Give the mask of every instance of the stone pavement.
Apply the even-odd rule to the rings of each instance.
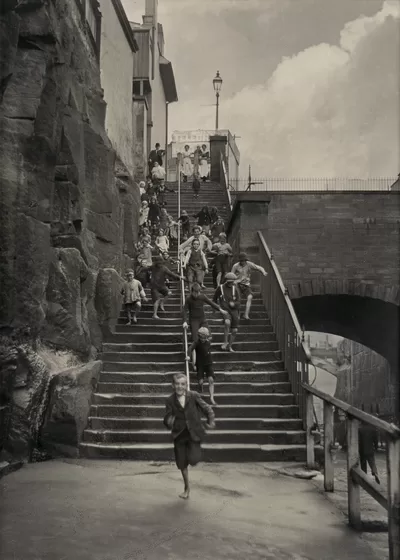
[[[361,517],[363,525],[362,539],[369,543],[380,560],[387,560],[389,556],[388,541],[388,534],[387,511],[368,494],[361,488]],[[334,461],[335,485],[335,489],[334,493],[324,493],[325,497],[342,512],[347,523],[347,471],[346,454],[339,450],[335,455]],[[385,453],[379,452],[376,456],[376,461],[381,484],[381,489],[387,493],[387,482],[386,459]],[[323,475],[319,475],[312,482],[323,492]],[[367,472],[370,474],[369,467]]]
[[[247,560],[381,560],[361,538],[347,527],[342,515],[310,482],[280,475],[267,469],[261,464],[204,464],[192,470],[192,495],[189,501],[179,500],[178,495],[182,487],[179,473],[173,465],[134,462],[66,460],[27,465],[23,469],[4,478],[1,482],[0,517],[1,521],[0,556],[4,560]]]

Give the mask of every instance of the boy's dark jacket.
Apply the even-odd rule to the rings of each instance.
[[[207,404],[200,396],[197,392],[187,391],[186,398],[185,409],[182,408],[175,393],[169,396],[166,402],[166,410],[164,420],[164,425],[170,430],[172,420],[172,436],[174,440],[184,429],[186,425],[192,440],[198,442],[203,440],[205,436],[205,431],[203,426],[201,417],[202,413],[207,417],[209,423],[213,422],[215,417],[212,407]]]

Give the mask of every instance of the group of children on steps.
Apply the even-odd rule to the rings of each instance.
[[[250,278],[253,269],[267,275],[264,269],[249,261],[246,254],[240,253],[238,262],[231,268],[232,248],[227,242],[224,223],[216,208],[210,210],[205,206],[195,217],[198,221],[190,237],[190,218],[187,212],[183,211],[176,222],[168,213],[164,197],[149,184],[147,188],[141,183],[142,204],[139,215],[140,237],[137,247],[137,261],[136,278],[133,270],[128,270],[122,292],[129,325],[135,323],[143,301],[147,302],[145,288],[150,285],[154,319],[159,319],[159,311],[165,311],[164,304],[171,293],[169,279],[181,280],[179,276],[166,265],[175,263],[169,256],[170,247],[178,241],[178,228],[181,228],[183,242],[178,249],[178,257],[181,258],[189,293],[182,311],[184,329],[190,328],[192,340],[186,360],[191,361],[197,372],[198,388],[202,394],[205,378],[208,382],[211,404],[216,406],[214,395],[214,381],[215,377],[211,347],[211,336],[204,309],[207,304],[220,314],[224,325],[224,341],[221,347],[224,351],[234,352],[233,345],[239,326],[239,312],[241,300],[245,299],[246,306],[243,318],[248,321],[252,297]],[[184,491],[181,497],[187,500],[190,492],[188,472],[188,466],[197,464],[201,457],[201,445],[205,432],[201,419],[202,414],[207,415],[207,428],[215,427],[213,409],[197,393],[188,390],[187,381],[185,374],[176,374],[173,380],[174,393],[167,399],[164,425],[172,431],[176,464],[184,479]],[[214,293],[212,300],[205,293],[204,276],[212,266]]]

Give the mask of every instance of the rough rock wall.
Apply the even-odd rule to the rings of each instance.
[[[29,328],[30,340],[73,352],[84,360],[95,357],[101,344],[103,332],[118,314],[120,304],[117,293],[123,268],[131,266],[136,235],[139,198],[138,189],[115,155],[104,129],[106,107],[101,90],[99,65],[77,0],[6,0],[0,3],[0,236],[0,329],[5,335],[21,328]]]

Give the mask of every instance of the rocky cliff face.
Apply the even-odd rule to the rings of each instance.
[[[94,359],[102,341],[102,334],[119,312],[118,291],[122,269],[132,265],[133,249],[136,234],[139,194],[129,175],[117,159],[104,130],[106,106],[102,94],[99,68],[94,47],[77,0],[2,0],[0,10],[0,320],[2,353],[8,361],[8,381],[0,380],[0,387],[8,387],[0,397],[0,404],[12,403],[12,372],[21,367],[17,357],[35,344],[47,345],[55,350],[69,351],[83,361]],[[13,333],[24,329],[24,351],[12,338]]]

